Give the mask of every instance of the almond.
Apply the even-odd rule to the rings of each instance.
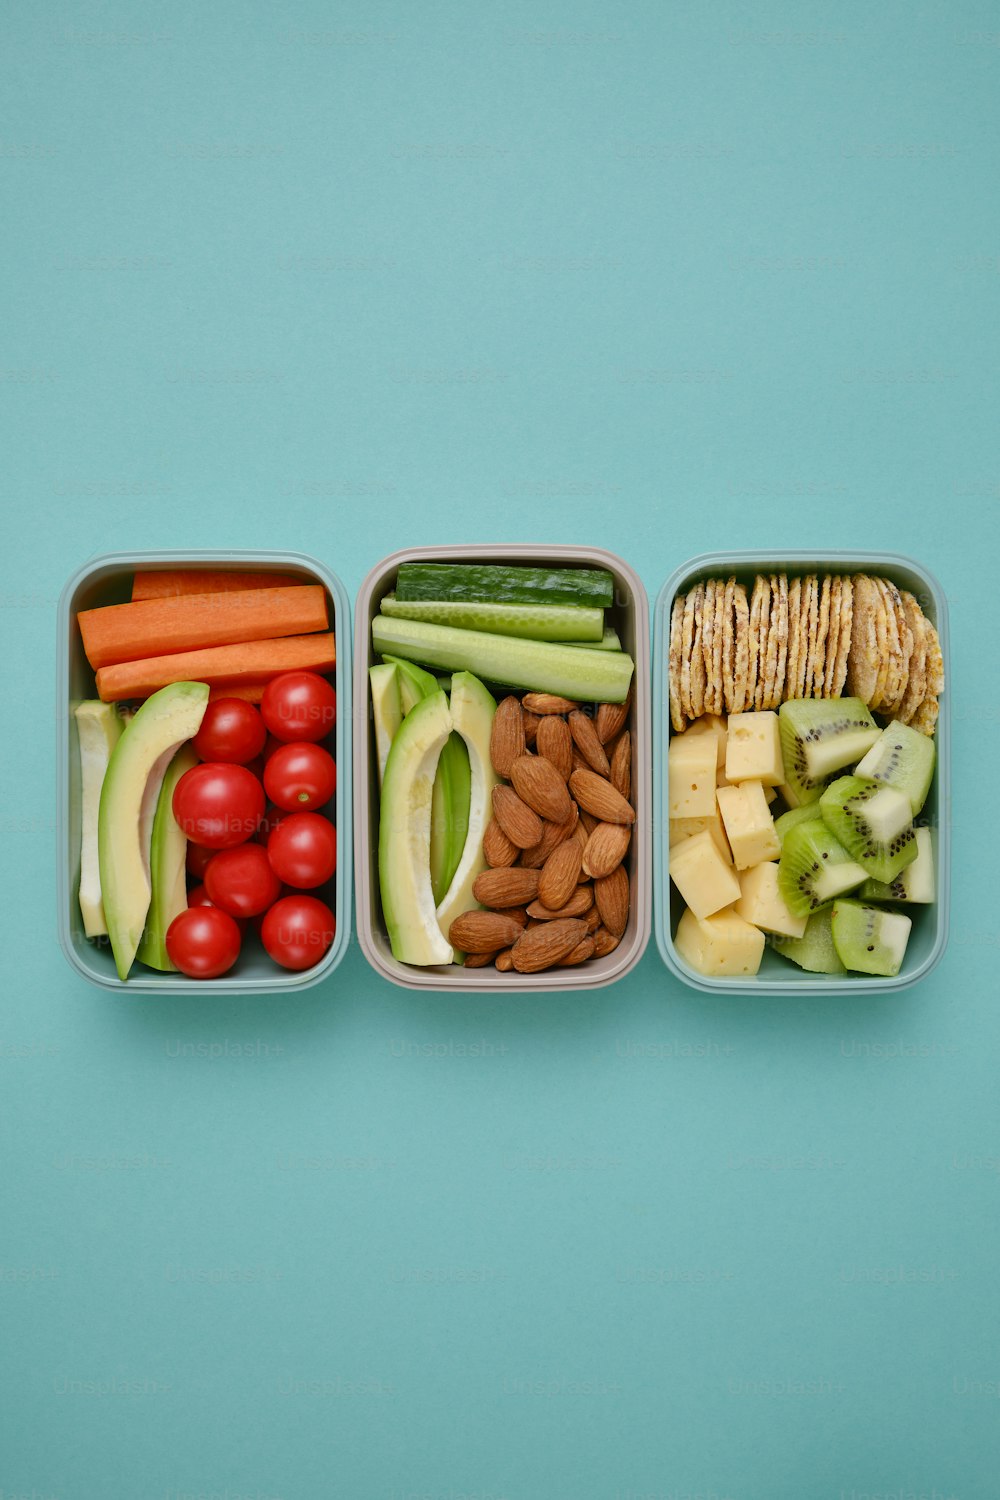
[[[519,939],[522,930],[518,923],[502,913],[474,910],[462,914],[453,921],[449,930],[449,939],[454,948],[464,953],[494,953],[503,947],[512,945]]]
[[[621,735],[612,754],[610,779],[613,786],[627,801],[631,798],[631,734],[626,729]]]
[[[592,770],[588,762],[580,752],[578,748],[574,745],[572,756],[572,771],[581,770]]]
[[[602,822],[598,824],[589,838],[583,856],[583,868],[587,874],[597,879],[604,878],[620,865],[628,850],[631,839],[631,829],[626,825]]]
[[[595,904],[586,914],[585,917],[588,933],[592,935],[602,926],[600,916]]]
[[[590,770],[573,771],[570,781],[570,788],[580,808],[586,810],[601,822],[632,824],[635,820],[635,812],[629,803],[611,783]]]
[[[517,698],[511,695],[504,698],[498,705],[493,718],[490,739],[490,756],[493,767],[497,775],[509,780],[511,766],[514,760],[525,753],[525,736],[520,704]]]
[[[562,717],[551,715],[539,719],[535,746],[537,754],[552,763],[563,779],[567,782],[572,770],[573,740],[569,725]]]
[[[512,843],[519,848],[528,848],[538,843],[542,836],[542,821],[532,809],[526,805],[511,787],[503,785],[493,787],[492,798],[494,815],[503,832]]]
[[[512,948],[512,961],[514,969],[522,973],[536,973],[557,964],[579,944],[587,934],[584,922],[568,919],[543,923],[521,935]]]
[[[558,714],[563,715],[580,707],[577,702],[552,694],[536,692],[527,692],[522,699],[522,706],[535,714],[540,715]]]
[[[539,716],[522,708],[522,719],[526,744],[529,748],[535,744],[538,727],[541,721]]]
[[[610,776],[610,764],[593,722],[587,715],[577,709],[568,716],[568,725],[575,745],[586,763],[598,774],[605,777]]]
[[[559,824],[544,821],[542,837],[537,844],[524,850],[522,854],[522,865],[531,868],[540,868],[546,861],[554,849],[565,840],[572,836],[578,824],[579,814],[575,803],[571,803],[571,816],[565,823]]]
[[[584,830],[588,838],[597,826],[599,820],[595,818],[583,809],[579,809],[579,824]]]
[[[574,966],[584,962],[592,956],[594,951],[594,942],[592,936],[586,935],[566,957],[559,961],[560,967]]]
[[[484,856],[491,867],[509,867],[515,863],[520,852],[503,831],[498,821],[492,818],[483,835],[482,846]]]
[[[564,824],[572,814],[572,803],[565,781],[548,759],[535,755],[524,755],[514,761],[510,774],[514,789],[523,802],[544,820]]]
[[[501,951],[496,955],[495,962],[496,969],[501,972],[510,972],[513,968],[512,950],[508,948]]]
[[[604,925],[616,938],[620,938],[624,932],[627,925],[629,912],[629,878],[624,866],[620,864],[613,872],[594,882],[594,897]]]
[[[494,909],[522,906],[537,897],[540,886],[540,873],[536,870],[517,867],[491,869],[481,872],[475,879],[472,890],[476,900],[486,907]]]
[[[538,880],[537,895],[548,909],[557,909],[565,904],[573,894],[580,874],[583,852],[576,838],[570,837],[557,846],[545,862]]]
[[[598,707],[595,723],[596,732],[601,743],[605,745],[619,734],[626,725],[631,708],[632,692],[631,688],[623,704],[601,703]]]
[[[528,905],[527,911],[530,918],[545,922],[566,918],[581,917],[593,907],[595,896],[594,889],[590,884],[575,887],[569,899],[562,907],[555,909],[548,908],[541,900],[535,900]]]
[[[464,967],[468,969],[482,968],[493,962],[496,956],[495,952],[489,952],[485,953],[470,953],[465,956],[464,963]]]
[[[603,926],[599,926],[593,935],[594,943],[593,956],[597,958],[606,956],[613,951],[619,945],[620,939]]]

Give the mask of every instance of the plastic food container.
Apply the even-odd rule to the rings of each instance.
[[[949,931],[951,810],[950,721],[951,689],[947,602],[938,580],[915,560],[896,554],[873,555],[847,551],[825,553],[748,552],[702,554],[677,569],[665,583],[656,601],[654,628],[654,722],[655,924],[656,940],[663,960],[682,981],[701,990],[720,994],[779,993],[799,994],[884,992],[905,989],[929,974],[943,956]],[[839,976],[808,973],[766,946],[758,975],[745,978],[710,978],[693,971],[674,949],[673,935],[684,904],[669,879],[668,772],[667,748],[671,731],[668,690],[670,612],[674,596],[708,577],[735,574],[738,580],[752,585],[755,573],[791,572],[870,573],[885,577],[913,594],[939,633],[946,681],[935,738],[937,760],[932,788],[918,821],[932,827],[937,898],[934,904],[904,908],[913,924],[902,968],[894,978],[853,974]]]
[[[649,940],[651,919],[649,634],[647,595],[637,575],[620,557],[598,548],[520,544],[476,545],[409,549],[394,553],[377,564],[364,581],[356,603],[355,628],[355,864],[358,936],[364,953],[376,972],[404,987],[421,990],[549,992],[596,988],[619,980],[637,964]],[[635,663],[635,690],[630,725],[633,743],[632,788],[637,817],[628,858],[631,901],[628,926],[617,948],[610,954],[572,968],[556,968],[532,975],[498,972],[492,965],[474,970],[455,965],[418,968],[393,958],[381,911],[378,875],[379,792],[367,669],[378,661],[371,648],[371,621],[379,612],[380,599],[394,587],[398,565],[412,560],[473,563],[552,564],[606,568],[615,578],[615,604],[610,618]]]
[[[58,605],[57,668],[57,848],[58,930],[61,947],[73,969],[90,982],[126,995],[142,992],[170,993],[268,993],[307,989],[329,975],[342,960],[350,938],[351,918],[350,856],[352,831],[351,776],[351,658],[350,613],[347,594],[340,580],[319,561],[298,552],[220,551],[150,551],[133,554],[109,554],[89,560],[65,585]],[[126,983],[118,979],[109,943],[86,939],[77,894],[80,860],[80,772],[74,705],[95,695],[94,675],[84,653],[76,616],[79,610],[128,601],[134,573],[151,569],[201,567],[300,574],[304,583],[319,583],[326,587],[336,641],[335,685],[338,698],[335,755],[337,766],[336,819],[339,867],[334,879],[335,939],[323,959],[311,969],[299,972],[282,969],[267,956],[252,930],[247,930],[238,964],[225,976],[201,982],[177,973],[159,973],[136,962]]]

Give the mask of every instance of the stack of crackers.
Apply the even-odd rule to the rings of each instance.
[[[776,709],[784,700],[857,696],[871,709],[933,736],[944,686],[943,658],[937,633],[915,597],[884,578],[865,575],[807,575],[790,579],[783,574],[757,575],[751,594],[735,579],[710,579],[675,597],[671,617],[669,653],[669,697],[672,726],[678,732],[700,715]]]

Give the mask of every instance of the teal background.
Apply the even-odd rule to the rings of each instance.
[[[995,888],[997,440],[999,14],[992,4],[544,4],[26,5],[3,6],[0,138],[4,579],[7,715],[3,801],[6,966],[0,1035],[3,1177],[0,1483],[4,1496],[498,1499],[995,1497],[998,1464],[997,1201],[1000,1166]],[[878,1000],[707,999],[671,979],[652,946],[632,977],[599,994],[490,999],[414,996],[375,979],[355,944],[331,981],[297,999],[120,1000],[77,981],[57,949],[54,922],[54,608],[63,580],[90,555],[135,547],[278,547],[317,553],[355,589],[388,550],[421,543],[526,539],[604,544],[637,566],[651,595],[680,561],[707,548],[868,546],[913,553],[938,574],[951,603],[955,867],[952,942],[940,969],[914,991]]]

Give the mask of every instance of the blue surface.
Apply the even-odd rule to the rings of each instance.
[[[995,559],[997,554],[998,24],[995,6],[651,4],[193,5],[7,6],[2,31],[3,476],[7,725],[3,813],[7,961],[0,1057],[4,1179],[0,1479],[4,1493],[68,1496],[495,1497],[525,1500],[930,1496],[993,1500],[998,1466],[998,1206]],[[859,547],[913,553],[939,576],[949,597],[953,640],[955,872],[951,947],[938,971],[912,991],[878,1000],[709,999],[679,985],[651,947],[636,974],[611,990],[550,1001],[414,996],[374,979],[354,945],[331,983],[291,999],[120,1000],[77,981],[58,951],[54,923],[53,606],[64,579],[91,554],[135,547],[280,547],[321,555],[352,590],[390,548],[426,542],[526,539],[604,544],[636,564],[652,597],[679,561],[713,547]]]

